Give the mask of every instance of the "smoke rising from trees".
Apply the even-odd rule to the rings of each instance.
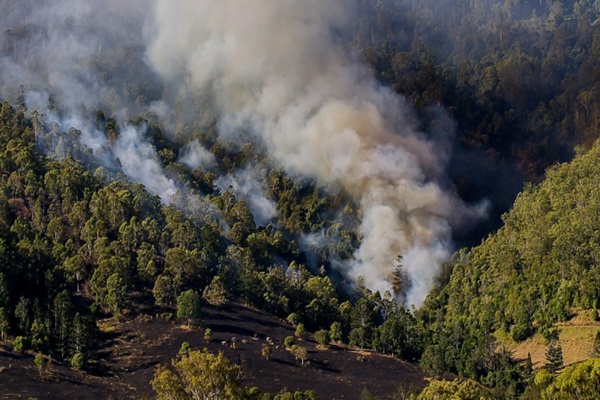
[[[20,33],[5,34],[4,55],[0,60],[2,84],[22,85],[25,92],[43,93],[48,102],[34,107],[46,124],[58,123],[66,132],[71,126],[81,130],[81,139],[99,160],[115,164],[131,179],[140,182],[167,203],[178,187],[165,174],[157,160],[156,150],[144,140],[143,127],[133,127],[126,122],[139,113],[195,115],[194,95],[210,98],[219,114],[219,131],[232,139],[240,130],[251,130],[271,157],[290,173],[310,177],[333,194],[343,189],[360,205],[362,241],[347,272],[353,278],[363,277],[367,288],[383,291],[391,289],[390,277],[398,255],[403,255],[403,267],[412,285],[406,296],[407,304],[420,305],[434,281],[442,261],[452,252],[452,229],[483,214],[485,206],[472,207],[465,205],[445,182],[443,151],[413,127],[411,112],[405,100],[379,84],[366,68],[346,53],[342,43],[356,8],[353,1],[208,1],[155,2],[113,2],[82,4],[71,1],[41,3]],[[121,136],[112,142],[88,121],[91,110],[106,109],[120,117]],[[180,160],[190,165],[211,167],[213,161],[207,151],[190,138]],[[109,65],[122,58],[144,58],[134,69],[111,66],[112,76],[90,66]],[[141,76],[149,82],[147,88],[130,87],[129,83]],[[60,105],[61,112],[54,111],[55,103]]]
[[[349,270],[354,279],[362,275],[368,288],[384,291],[390,288],[389,277],[398,254],[404,255],[404,267],[412,284],[407,296],[407,303],[419,305],[432,285],[441,261],[447,257],[451,247],[452,226],[483,211],[465,205],[450,191],[436,183],[443,168],[436,154],[435,146],[412,128],[404,101],[376,82],[365,69],[348,57],[337,43],[336,32],[344,29],[353,11],[348,1],[309,2],[281,1],[234,2],[186,1],[175,7],[169,1],[158,1],[155,10],[154,32],[147,52],[150,63],[160,75],[169,80],[210,92],[223,112],[223,119],[229,128],[251,126],[266,144],[271,155],[289,171],[311,177],[330,190],[342,189],[351,195],[362,207],[361,245]]]

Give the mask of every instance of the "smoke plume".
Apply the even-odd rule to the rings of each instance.
[[[377,83],[368,70],[348,54],[344,47],[356,9],[355,0],[271,0],[237,1],[232,0],[130,1],[83,2],[64,0],[33,2],[33,12],[23,15],[7,12],[2,19],[19,28],[4,30],[0,52],[0,78],[3,88],[18,88],[2,96],[15,99],[21,89],[46,125],[57,124],[63,132],[73,127],[80,131],[79,142],[89,148],[101,164],[114,166],[165,201],[186,202],[173,193],[179,189],[164,173],[153,146],[145,139],[145,128],[128,120],[145,112],[164,119],[166,129],[177,130],[177,118],[196,109],[195,98],[211,104],[202,110],[218,111],[218,133],[234,139],[239,131],[251,131],[267,150],[270,157],[290,173],[310,177],[333,194],[343,189],[361,206],[360,246],[346,272],[353,278],[362,277],[368,288],[382,291],[391,289],[390,277],[399,254],[410,283],[405,303],[419,306],[433,284],[441,263],[452,250],[452,228],[485,212],[482,208],[466,206],[447,185],[444,175],[446,152],[415,129],[411,112],[404,99]],[[243,171],[220,180],[247,200],[256,217],[266,222],[276,215],[271,203],[260,193],[260,186]],[[177,136],[185,145],[178,160],[194,168],[211,169],[216,160],[192,138]],[[114,141],[92,123],[89,114],[100,108],[117,117],[120,134]],[[146,85],[132,85],[143,80]]]
[[[188,86],[211,93],[223,113],[221,124],[222,130],[233,131],[249,126],[263,140],[271,155],[290,172],[311,177],[331,191],[342,189],[352,195],[362,208],[361,244],[348,271],[353,278],[362,276],[367,286],[376,291],[390,289],[389,279],[396,259],[401,254],[411,286],[406,299],[408,304],[420,305],[432,285],[442,260],[448,257],[451,246],[452,226],[481,212],[466,206],[450,191],[438,184],[443,170],[434,145],[413,129],[405,102],[375,81],[366,70],[344,53],[338,42],[353,14],[352,2],[339,0],[298,2],[293,0],[240,2],[236,1],[181,1],[175,6],[167,0],[158,0],[155,7],[154,22],[147,54],[150,65],[171,84],[180,83],[180,91]]]
[[[231,188],[236,197],[243,199],[246,203],[250,212],[251,212],[257,225],[265,226],[273,220],[277,215],[276,204],[271,200],[265,197],[266,188],[256,179],[259,173],[251,169],[237,170],[234,174],[223,176],[216,180],[215,185],[223,192]]]

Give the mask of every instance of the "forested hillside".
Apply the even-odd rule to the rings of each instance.
[[[511,204],[523,181],[539,181],[547,167],[558,161],[570,159],[574,145],[591,145],[598,136],[600,108],[600,70],[597,61],[600,56],[600,4],[592,1],[426,1],[396,0],[378,2],[374,8],[370,2],[361,2],[364,15],[359,21],[355,45],[376,72],[378,79],[409,99],[419,114],[421,123],[427,132],[437,132],[449,122],[439,112],[446,113],[456,125],[457,138],[444,138],[452,143],[457,140],[449,167],[453,178],[464,195],[471,199],[486,196],[492,199],[492,212],[500,216]]]
[[[568,320],[577,312],[588,309],[596,310],[600,288],[598,284],[599,206],[598,182],[600,178],[600,143],[596,143],[590,150],[579,155],[570,163],[558,165],[548,170],[546,178],[541,185],[530,185],[518,196],[513,207],[503,218],[504,226],[473,249],[457,253],[452,261],[452,273],[447,283],[439,290],[432,293],[425,307],[419,312],[427,326],[431,327],[432,341],[422,358],[422,366],[433,371],[453,371],[478,379],[482,378],[493,386],[507,384],[496,381],[497,366],[493,360],[498,355],[493,333],[500,331],[510,335],[516,341],[522,341],[538,331],[551,342],[556,332],[554,324]]]
[[[220,306],[228,299],[237,299],[313,331],[325,328],[332,339],[368,348],[375,347],[403,358],[418,358],[420,354],[420,332],[413,317],[397,305],[389,293],[384,296],[340,282],[337,291],[326,273],[326,262],[315,276],[305,266],[307,254],[286,238],[290,231],[271,226],[257,227],[243,201],[237,199],[227,190],[222,193],[190,171],[185,175],[192,185],[199,179],[199,185],[208,185],[212,194],[206,196],[203,208],[185,213],[172,206],[163,206],[158,197],[148,194],[142,185],[130,183],[117,177],[106,181],[108,172],[99,168],[92,174],[71,157],[58,161],[41,156],[36,149],[32,122],[5,102],[0,113],[3,151],[1,155],[2,189],[2,220],[0,280],[0,326],[3,339],[11,338],[17,351],[32,349],[68,362],[85,359],[97,333],[95,319],[109,312],[116,318],[125,313],[139,294],[151,293],[156,306],[177,310],[185,321],[198,321],[195,312],[187,305],[200,300]],[[324,260],[331,253],[341,258],[349,256],[355,233],[332,221],[326,222],[321,216],[336,199],[329,199],[314,189],[293,181],[281,173],[272,172],[273,195],[284,212],[289,206],[293,211],[283,214],[281,225],[296,229],[328,226],[324,239],[345,236],[348,242],[337,239],[323,251]]]
[[[0,341],[9,349],[54,359],[81,371],[99,362],[99,319],[134,318],[141,304],[192,329],[202,324],[202,306],[220,307],[232,300],[287,321],[301,338],[376,351],[416,363],[430,376],[468,379],[445,382],[434,380],[418,397],[560,398],[570,391],[593,391],[597,359],[564,369],[559,326],[585,314],[590,328],[597,332],[600,291],[600,1],[585,0],[441,0],[315,1],[303,8],[292,2],[243,4],[185,1],[176,9],[166,0],[81,5],[69,0],[19,2],[0,0],[0,265]],[[535,372],[531,358],[517,359],[505,343],[519,344],[537,335],[548,348],[546,368]],[[288,350],[304,363],[307,349],[297,345]],[[205,354],[187,349],[172,364]],[[600,333],[595,352],[588,357],[600,356]],[[164,367],[158,375],[174,380]]]

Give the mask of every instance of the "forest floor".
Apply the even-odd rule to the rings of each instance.
[[[249,387],[256,386],[262,390],[274,394],[282,390],[314,390],[319,399],[358,399],[365,386],[374,395],[387,399],[397,392],[399,387],[421,389],[427,382],[417,365],[368,351],[361,351],[343,346],[319,346],[307,337],[300,343],[308,349],[308,365],[302,366],[283,345],[285,337],[294,334],[294,329],[287,323],[235,303],[230,303],[222,309],[207,307],[203,310],[202,327],[190,328],[154,309],[141,306],[132,313],[135,317],[124,317],[119,321],[107,319],[98,324],[103,335],[84,372],[78,372],[55,361],[43,374],[35,366],[33,353],[17,354],[0,345],[0,399],[79,399],[83,398],[106,399],[130,399],[151,398],[153,393],[149,384],[158,363],[168,364],[177,354],[183,342],[188,342],[193,349],[207,348],[212,352],[222,351],[231,361],[240,365],[243,372],[243,385]],[[269,361],[262,358],[261,349],[269,340],[273,344]],[[208,343],[203,338],[207,326],[214,332]],[[235,336],[235,349],[231,344]]]

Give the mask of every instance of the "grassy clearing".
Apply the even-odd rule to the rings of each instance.
[[[594,356],[593,351],[593,345],[597,332],[600,331],[600,325],[587,316],[587,312],[583,312],[582,315],[577,316],[567,323],[557,325],[556,327],[559,331],[559,341],[563,351],[563,358],[565,366],[582,361]],[[507,333],[500,331],[493,333],[498,343],[513,352],[513,358],[517,360],[525,360],[530,353],[534,369],[538,369],[544,366],[546,362],[545,354],[548,347],[547,342],[539,333],[530,338],[520,343],[516,343]]]
[[[593,344],[597,333],[600,329],[600,327],[596,325],[587,325],[583,326],[561,326],[557,328],[560,330],[560,342],[563,349],[563,357],[565,365],[567,365],[584,360],[593,356]]]

